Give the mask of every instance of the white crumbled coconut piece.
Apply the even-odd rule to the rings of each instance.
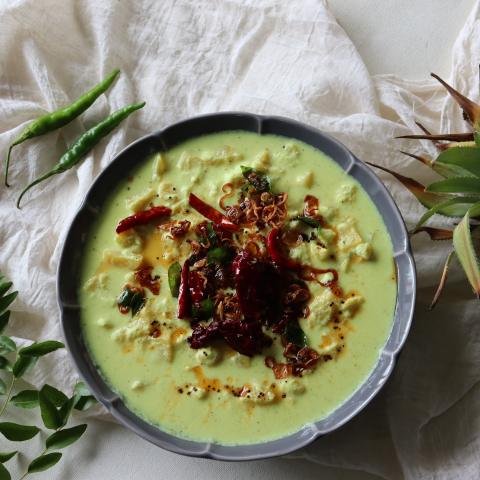
[[[103,252],[103,259],[108,262],[120,267],[126,267],[133,270],[137,269],[143,261],[143,256],[138,253],[134,253],[112,250],[108,249]]]
[[[111,338],[116,341],[123,342],[134,339],[144,336],[148,336],[150,332],[148,324],[141,319],[137,319],[127,326],[116,330],[112,333]]]
[[[138,195],[132,197],[125,200],[126,204],[126,208],[133,214],[137,213],[145,209],[145,208],[151,201],[156,195],[155,191],[152,187],[148,187],[147,189],[143,191]]]
[[[230,361],[235,364],[243,367],[246,368],[250,367],[250,359],[248,356],[242,355],[237,352],[231,357]]]
[[[342,316],[343,321],[353,318],[358,308],[364,301],[363,297],[359,295],[352,297],[348,298],[344,303],[340,305]]]
[[[313,172],[311,171],[309,171],[305,173],[305,174],[298,177],[297,178],[297,182],[304,186],[308,188],[311,188],[313,180]]]
[[[110,319],[106,319],[102,318],[98,320],[97,324],[102,327],[107,328],[111,328],[114,326],[112,320]]]
[[[260,166],[267,167],[270,165],[271,165],[270,156],[268,152],[266,151],[258,153],[255,158],[255,162],[259,164]]]
[[[337,225],[337,230],[339,233],[338,248],[342,251],[346,251],[359,244],[363,242],[355,227],[355,223],[351,218],[347,218],[346,221],[342,222]]]
[[[336,198],[340,203],[348,202],[350,203],[354,201],[354,195],[356,188],[354,184],[350,184],[348,183],[341,186],[337,194]]]
[[[197,399],[201,399],[205,398],[207,394],[206,390],[200,387],[191,386],[189,389],[187,394],[188,394],[192,397]]]
[[[115,238],[115,242],[119,245],[124,248],[130,248],[131,246],[132,251],[138,252],[142,249],[143,239],[133,228],[119,234]]]
[[[328,223],[332,223],[333,219],[337,216],[337,209],[333,208],[334,207],[329,207],[325,205],[319,205],[317,213],[318,212]]]
[[[102,289],[106,287],[106,283],[108,279],[108,274],[106,273],[102,273],[101,275],[95,276],[88,280],[84,286],[84,290],[85,289],[89,291],[93,291],[97,289],[102,288]]]
[[[131,390],[142,390],[146,387],[150,386],[151,384],[151,383],[143,381],[134,381],[131,388],[133,389]]]
[[[355,254],[361,258],[363,260],[368,260],[370,259],[371,249],[370,245],[367,243],[362,243],[358,245],[357,245],[355,249]]]
[[[322,228],[317,237],[320,242],[326,246],[332,246],[334,243],[335,233],[333,230],[326,228]]]
[[[308,323],[311,328],[316,328],[325,326],[338,312],[338,304],[339,300],[329,289],[325,289],[321,295],[317,295],[309,306],[310,310],[310,314],[308,317]]]
[[[177,168],[181,170],[191,169],[193,167],[199,165],[202,161],[202,160],[189,154],[185,151],[186,152],[183,152],[177,164]]]
[[[217,361],[219,357],[219,353],[217,350],[207,347],[208,348],[199,349],[195,355],[195,358],[197,362],[201,365],[212,365],[217,362]]]
[[[330,282],[334,279],[334,275],[332,272],[328,272],[322,276],[320,280],[321,283],[325,284]]]
[[[296,395],[304,393],[305,389],[304,385],[293,379],[282,379],[277,384],[279,389],[284,393],[290,395]]]
[[[230,147],[226,147],[219,151],[204,151],[201,156],[202,164],[211,165],[216,165],[225,162],[232,162],[239,161],[243,159],[243,155],[236,152]]]
[[[326,248],[313,242],[310,242],[309,247],[311,255],[313,259],[317,258],[320,260],[325,260],[329,258],[331,254],[331,248],[329,247]]]
[[[170,183],[162,181],[159,185],[157,192],[162,205],[170,207],[178,202],[178,196],[176,188],[171,185]]]
[[[166,171],[166,167],[162,153],[161,154],[160,152],[155,155],[153,165],[153,180],[161,180],[162,177],[164,172]]]
[[[273,402],[275,398],[275,394],[271,386],[266,387],[260,386],[254,383],[251,388],[249,392],[244,396],[238,398],[245,403],[264,404]]]

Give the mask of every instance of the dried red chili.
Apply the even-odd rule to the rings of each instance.
[[[116,229],[116,233],[119,234],[127,230],[136,226],[142,225],[149,222],[160,218],[171,213],[171,209],[164,207],[165,206],[154,207],[153,204],[149,204],[151,208],[149,210],[141,211],[134,215],[130,216],[119,222],[119,223]]]
[[[244,316],[254,319],[259,319],[260,317],[268,324],[276,323],[280,313],[281,294],[282,294],[284,278],[281,274],[270,262],[257,259],[248,252],[242,251],[237,255],[232,264],[232,269],[236,280],[235,284],[239,305]]]
[[[304,267],[300,263],[292,261],[284,257],[278,248],[276,244],[281,231],[280,228],[273,228],[269,233],[267,237],[267,246],[268,252],[270,256],[273,261],[279,268],[283,268],[289,270],[300,270]]]
[[[209,344],[211,340],[218,339],[224,340],[231,348],[243,355],[251,357],[261,352],[263,346],[269,345],[273,342],[270,337],[264,334],[261,323],[255,322],[248,322],[240,320],[229,320],[227,321],[215,321],[206,326],[201,324],[197,325],[192,334],[187,340],[192,348],[196,349],[201,348]]]
[[[202,308],[200,303],[206,299],[205,288],[203,284],[197,271],[190,271],[188,275],[188,285],[192,301],[196,308]]]
[[[141,269],[135,271],[135,279],[141,286],[150,290],[153,295],[159,295],[160,290],[160,286],[157,278],[152,278],[151,273],[153,268],[152,266]]]
[[[225,216],[209,205],[191,193],[189,197],[189,205],[214,223],[221,226],[231,230],[240,231],[240,228],[232,222]]]
[[[178,307],[177,318],[182,319],[190,317],[192,312],[191,303],[191,299],[189,287],[189,260],[187,259],[184,264],[181,275],[178,299]]]

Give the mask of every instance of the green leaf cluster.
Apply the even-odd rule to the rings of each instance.
[[[73,409],[85,410],[94,405],[97,401],[82,382],[77,384],[71,398],[47,383],[39,390],[23,390],[12,396],[13,388],[16,380],[32,370],[40,357],[65,347],[63,343],[55,341],[35,342],[29,346],[18,350],[14,340],[4,335],[10,316],[10,311],[6,310],[15,299],[19,292],[7,293],[12,286],[12,282],[5,282],[6,278],[0,273],[0,369],[11,374],[11,382],[8,389],[4,381],[0,379],[0,397],[6,397],[0,410],[0,417],[4,414],[6,407],[10,406],[26,409],[40,408],[43,423],[46,428],[54,431],[46,440],[45,449],[42,454],[31,462],[26,473],[22,478],[32,473],[41,472],[53,467],[62,457],[62,453],[52,451],[64,448],[77,441],[83,434],[87,427],[86,423],[66,430],[65,428]],[[23,425],[5,421],[0,421],[0,435],[13,442],[21,442],[29,440],[37,435],[41,429],[32,425]],[[0,451],[0,480],[10,480],[11,476],[8,470],[3,464],[10,460],[18,451],[5,453]],[[13,364],[5,355],[16,355]]]
[[[441,153],[433,161],[407,153],[410,156],[419,160],[444,178],[425,187],[414,180],[380,166],[374,165],[394,175],[405,187],[409,189],[428,210],[410,233],[410,235],[423,231],[428,231],[434,239],[432,233],[440,230],[421,226],[434,215],[438,214],[448,217],[461,217],[460,221],[451,232],[454,250],[447,259],[440,285],[430,308],[435,307],[446,281],[449,265],[454,256],[457,256],[476,295],[480,300],[480,267],[471,238],[480,238],[480,226],[472,225],[471,220],[480,218],[480,106],[460,94],[438,77],[432,74],[448,91],[464,111],[464,118],[477,130],[472,133],[437,135],[431,135],[425,128],[418,124],[427,135],[408,135],[400,138],[430,139]],[[448,238],[448,231],[442,230],[441,239]],[[444,139],[447,143],[441,143]]]

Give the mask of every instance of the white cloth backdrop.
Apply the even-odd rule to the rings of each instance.
[[[305,0],[296,2],[199,0],[157,1],[112,0],[84,2],[50,0],[42,6],[32,0],[16,0],[0,4],[0,163],[12,141],[17,138],[32,119],[67,105],[118,67],[122,71],[116,81],[85,115],[63,129],[13,148],[10,173],[11,188],[0,187],[0,266],[21,293],[12,307],[12,320],[8,331],[22,347],[34,340],[61,339],[55,291],[55,274],[65,232],[91,182],[105,165],[129,143],[170,123],[189,116],[216,111],[236,110],[290,117],[315,126],[339,139],[362,160],[375,161],[427,184],[434,177],[425,166],[398,153],[399,148],[424,156],[436,154],[429,142],[394,140],[395,136],[419,131],[414,122],[419,121],[433,132],[459,132],[468,131],[457,106],[435,80],[407,81],[391,75],[370,76],[354,45],[321,1]],[[361,470],[390,479],[470,479],[479,478],[480,348],[479,306],[457,262],[453,262],[445,293],[434,313],[427,312],[451,244],[430,242],[422,233],[413,240],[419,280],[418,301],[413,328],[392,379],[366,410],[340,430],[290,457],[305,457],[320,464]],[[122,106],[145,100],[148,104],[100,144],[78,166],[33,188],[24,198],[22,211],[15,208],[15,200],[25,184],[52,168],[64,152],[86,130]],[[478,1],[453,49],[451,85],[478,102],[478,67],[480,60],[480,5]],[[44,358],[25,380],[38,389],[46,381],[68,393],[77,377],[64,350]],[[385,173],[377,172],[390,190],[411,229],[424,210],[407,190]],[[439,216],[430,224],[451,229],[453,223]],[[88,413],[112,418],[100,406]],[[0,450],[11,451],[15,446],[3,438]]]

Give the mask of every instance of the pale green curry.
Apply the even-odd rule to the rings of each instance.
[[[317,150],[299,141],[281,137],[243,132],[227,132],[193,139],[163,153],[153,153],[126,176],[106,201],[86,240],[79,285],[83,332],[88,349],[102,376],[135,413],[164,431],[186,439],[232,445],[260,443],[283,437],[327,416],[356,391],[373,369],[392,326],[397,287],[391,240],[376,208],[363,188],[332,160]],[[298,240],[286,239],[283,251],[291,260],[320,269],[337,271],[341,295],[327,287],[334,275],[326,272],[307,282],[310,295],[303,307],[304,316],[297,321],[307,338],[308,345],[320,356],[314,368],[307,368],[299,375],[276,378],[274,370],[265,366],[265,358],[272,357],[278,362],[285,361],[280,336],[264,326],[264,332],[273,339],[273,345],[264,347],[261,354],[250,357],[238,353],[224,342],[216,340],[203,348],[193,349],[186,340],[192,333],[190,321],[177,319],[177,298],[172,297],[167,280],[167,270],[175,262],[182,264],[192,255],[191,239],[198,239],[193,228],[206,219],[188,205],[190,192],[225,215],[227,207],[238,203],[240,188],[246,182],[239,165],[253,167],[268,174],[274,193],[287,192],[287,214],[283,228],[296,232]],[[117,302],[125,285],[139,286],[134,273],[147,266],[152,267],[151,276],[161,286],[158,296],[144,288],[145,306],[135,315],[121,313]],[[150,208],[150,204],[172,208],[172,215],[117,235],[114,230],[123,218]],[[318,213],[324,225],[320,230],[293,218],[304,213],[307,194],[318,199]],[[267,225],[263,230],[255,227],[250,232],[261,253],[266,248],[262,238],[272,229]],[[186,220],[191,222],[190,229],[181,238],[172,238],[170,228]],[[251,238],[245,229],[232,239],[240,249]],[[233,195],[225,196],[233,188]]]

